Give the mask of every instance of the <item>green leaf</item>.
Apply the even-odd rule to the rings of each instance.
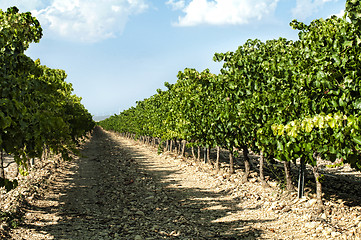
[[[345,47],[352,47],[353,45],[353,41],[345,41],[343,45]]]
[[[357,144],[361,145],[361,137],[359,136],[352,136],[352,140]]]
[[[313,147],[313,144],[311,143],[306,143],[305,146],[305,151],[307,152],[311,152],[313,149],[312,145]]]
[[[232,89],[236,89],[237,87],[237,86],[234,82],[230,82],[229,84],[229,88]]]
[[[354,108],[357,109],[361,109],[361,98],[359,98],[355,100],[354,103]]]

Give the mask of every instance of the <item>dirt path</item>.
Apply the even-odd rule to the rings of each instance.
[[[160,156],[156,154],[156,149],[144,146],[111,133],[96,129],[92,138],[84,147],[82,152],[85,157],[62,165],[47,180],[37,197],[29,197],[25,211],[24,224],[11,232],[12,239],[136,239],[297,239],[360,239],[361,217],[360,207],[346,207],[339,203],[325,202],[330,210],[321,216],[313,213],[314,199],[297,200],[296,194],[283,193],[278,187],[264,189],[254,176],[247,184],[239,184],[237,174],[231,177],[224,173],[215,173],[202,164],[197,164],[167,155]]]

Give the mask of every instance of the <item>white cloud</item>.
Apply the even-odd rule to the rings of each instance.
[[[112,11],[116,12],[120,12],[121,10],[121,6],[118,6],[115,5],[111,6]]]
[[[149,7],[144,0],[52,0],[48,1],[44,0],[11,1],[11,4],[7,1],[0,0],[0,7],[6,8],[13,5],[17,5],[21,11],[31,11],[39,20],[44,30],[45,36],[53,38],[61,38],[72,41],[81,42],[97,42],[105,39],[114,37],[122,33],[130,15],[141,13]]]
[[[292,13],[293,17],[302,20],[304,20],[309,17],[320,9],[325,3],[335,1],[339,1],[337,0],[297,0],[296,6],[293,10],[292,8]]]
[[[176,1],[172,0],[168,0],[168,2],[166,2],[166,4],[171,6],[173,10],[178,10],[183,9],[185,5],[185,1],[183,0]]]
[[[189,4],[183,7],[182,10],[185,14],[185,16],[179,18],[177,25],[180,26],[193,26],[201,24],[221,25],[226,24],[245,24],[254,19],[259,20],[265,16],[273,13],[279,0],[214,0],[210,1],[206,0],[192,0]],[[180,7],[182,1],[175,2],[171,0],[167,2],[174,5],[179,4]]]

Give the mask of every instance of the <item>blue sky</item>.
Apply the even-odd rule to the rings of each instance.
[[[314,19],[328,17],[332,15],[341,15],[345,5],[345,0],[25,0],[0,0],[0,8],[4,10],[15,5],[23,12],[30,11],[37,17],[43,27],[44,35],[40,42],[32,44],[26,53],[34,59],[40,58],[42,64],[52,68],[64,69],[68,75],[67,81],[73,84],[75,94],[83,98],[82,103],[94,116],[112,115],[135,105],[136,101],[147,98],[156,93],[157,88],[164,89],[164,82],[174,83],[177,79],[177,73],[187,67],[201,71],[208,68],[214,73],[218,73],[223,64],[213,62],[212,58],[215,52],[234,51],[248,39],[257,39],[265,40],[283,37],[293,40],[297,40],[297,32],[289,27],[289,22],[295,19],[308,23]]]

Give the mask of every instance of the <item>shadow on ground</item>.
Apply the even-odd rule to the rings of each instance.
[[[325,164],[319,166],[321,175],[323,175],[322,187],[324,196],[324,199],[330,200],[341,201],[345,205],[351,207],[361,206],[361,174],[354,174],[358,172],[348,168],[345,166],[334,168],[327,168]],[[264,170],[264,174],[271,180],[278,181],[281,188],[285,188],[286,184],[283,162],[277,162],[271,163],[265,163]],[[311,168],[307,168],[305,174],[305,194],[310,193],[315,195],[316,188],[315,179]],[[258,173],[259,161],[259,156],[254,154],[250,154],[251,163],[252,167],[251,172],[255,172]],[[292,175],[293,183],[297,188],[298,182],[299,164],[296,165],[292,163]],[[243,154],[239,154],[239,157],[235,157],[234,161],[235,163],[235,169],[239,169],[244,170]],[[221,153],[220,162],[224,165],[228,166],[228,158],[229,152],[226,150],[222,150]],[[216,150],[211,151],[211,159],[216,159]],[[187,155],[191,155],[190,150]]]
[[[55,239],[215,239],[258,239],[262,231],[253,227],[255,223],[274,221],[270,219],[233,219],[228,217],[231,213],[240,212],[244,210],[236,205],[240,202],[226,197],[226,193],[201,189],[197,187],[185,188],[177,181],[168,176],[178,173],[166,168],[155,167],[145,159],[150,157],[140,150],[135,150],[130,146],[123,146],[111,138],[109,134],[99,128],[95,130],[93,138],[85,146],[83,152],[87,157],[81,158],[71,172],[62,174],[57,178],[51,188],[55,194],[48,197],[45,201],[58,201],[59,205],[54,207],[28,206],[30,210],[40,212],[44,214],[53,213],[60,219],[56,220],[43,218],[38,220],[44,222],[46,226],[38,227],[38,223],[25,226],[50,235]]]

